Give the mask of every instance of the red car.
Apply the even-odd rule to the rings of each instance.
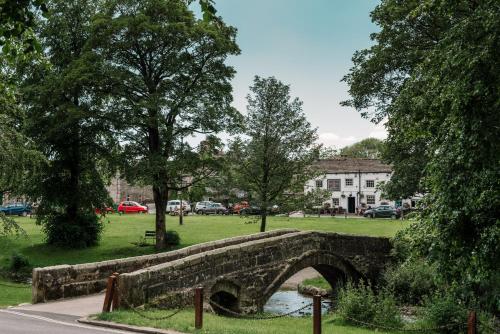
[[[125,201],[120,203],[117,209],[118,213],[147,213],[149,209],[145,206],[139,204],[139,203],[132,201]]]
[[[239,214],[241,210],[249,207],[249,203],[246,201],[242,201],[242,202],[234,204],[232,211],[234,213]]]
[[[99,215],[100,214],[107,214],[114,213],[114,209],[111,207],[106,207],[103,209],[96,208],[95,211],[95,213]]]

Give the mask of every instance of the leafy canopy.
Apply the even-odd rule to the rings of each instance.
[[[290,99],[290,87],[273,77],[263,78],[256,76],[250,93],[247,97],[248,103],[247,109],[248,113],[245,119],[245,139],[237,141],[233,148],[234,152],[239,152],[237,158],[239,162],[238,170],[245,189],[247,189],[255,195],[255,199],[260,205],[262,214],[261,231],[265,231],[267,209],[281,196],[300,185],[302,193],[305,181],[311,176],[311,165],[317,156],[318,148],[315,142],[317,138],[316,131],[307,120],[302,110],[302,103],[298,98]]]
[[[479,1],[408,1],[384,0],[372,13],[372,19],[382,30],[372,35],[374,44],[371,48],[356,52],[353,58],[354,66],[344,80],[349,84],[351,99],[342,104],[354,107],[375,123],[387,118],[388,140],[384,156],[394,167],[394,175],[386,190],[393,197],[405,197],[416,192],[427,193],[418,227],[413,230],[412,237],[419,236],[422,253],[439,264],[439,271],[449,282],[456,281],[465,291],[463,295],[474,295],[498,301],[498,289],[500,242],[500,143],[500,96],[500,44],[500,6],[498,1],[489,0]],[[488,286],[497,288],[488,292]]]
[[[157,248],[165,248],[165,207],[169,192],[183,189],[213,174],[220,163],[216,153],[221,149],[221,142],[213,135],[225,130],[230,131],[235,128],[241,116],[230,104],[232,100],[230,82],[235,70],[225,64],[227,56],[239,54],[239,49],[235,42],[236,29],[224,24],[221,19],[215,21],[198,20],[183,0],[113,0],[107,2],[107,10],[96,18],[94,25],[93,52],[103,59],[112,82],[111,101],[107,109],[114,115],[115,123],[114,130],[122,143],[124,172],[128,180],[152,186],[156,208]],[[184,139],[195,134],[209,135],[200,147],[194,148],[186,143]]]

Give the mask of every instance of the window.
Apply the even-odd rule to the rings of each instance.
[[[347,179],[345,179],[345,185],[348,186],[352,186],[353,184],[353,179],[351,178]]]
[[[367,188],[371,188],[375,187],[375,184],[374,180],[366,180],[366,186]]]
[[[338,207],[340,203],[339,200],[339,198],[332,198],[332,202],[334,207]]]
[[[316,188],[322,188],[323,186],[323,180],[316,180]]]
[[[328,190],[335,191],[340,191],[341,189],[341,184],[340,179],[329,179],[327,185]]]
[[[366,196],[367,202],[367,204],[375,204],[375,195],[368,195]]]

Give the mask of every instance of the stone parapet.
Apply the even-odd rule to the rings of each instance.
[[[32,303],[37,303],[60,299],[97,293],[106,288],[106,280],[114,271],[122,274],[136,271],[153,266],[187,258],[194,255],[216,250],[216,249],[250,242],[297,232],[297,230],[289,229],[281,229],[268,232],[230,238],[200,244],[173,251],[114,260],[91,263],[72,265],[62,265],[33,269]]]

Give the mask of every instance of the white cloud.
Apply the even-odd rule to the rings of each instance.
[[[341,148],[347,145],[349,145],[359,140],[354,136],[349,136],[343,137],[332,132],[325,132],[319,134],[319,138],[318,141],[324,145],[324,146],[329,147]]]
[[[375,126],[375,129],[369,133],[369,137],[373,137],[375,138],[382,139],[382,140],[387,138],[387,129],[386,131],[385,125],[386,121],[383,121]]]
[[[369,137],[377,138],[382,140],[387,138],[387,131],[385,130],[376,130],[378,131],[373,131],[369,133]]]

